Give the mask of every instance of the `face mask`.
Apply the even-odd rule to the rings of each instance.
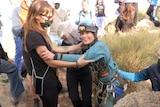
[[[54,5],[55,9],[59,9],[60,5],[60,3],[55,3],[55,7]]]
[[[54,20],[48,21],[50,20],[45,20],[45,22],[44,23],[40,23],[42,28],[50,27],[53,21]]]

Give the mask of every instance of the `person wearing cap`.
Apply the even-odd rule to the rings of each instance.
[[[93,80],[95,84],[96,82],[96,87],[97,89],[95,93],[95,103],[97,106],[106,107],[113,107],[114,103],[116,102],[118,97],[122,97],[123,93],[123,84],[121,84],[117,71],[118,70],[118,66],[114,60],[113,60],[108,47],[103,41],[99,40],[98,41],[97,34],[98,28],[95,23],[91,20],[83,20],[78,27],[78,32],[80,33],[80,37],[84,46],[85,46],[86,50],[84,54],[85,58],[86,59],[90,59],[96,61],[90,64],[90,66],[91,70],[93,74]],[[69,61],[78,61],[76,60],[82,56],[83,55],[65,54],[57,54],[57,58],[58,60]],[[53,57],[51,53],[46,52],[42,52],[44,53],[41,53],[41,57],[45,58],[45,60],[51,59]]]
[[[74,107],[92,107],[92,97],[91,99],[92,93],[92,77],[91,72],[88,64],[84,67],[80,68],[67,68],[66,81],[67,79],[67,85],[69,96],[71,100]],[[63,39],[62,46],[68,46],[77,44],[81,42],[80,35],[78,32],[77,26],[73,24],[72,24],[68,21],[60,23],[57,30],[59,36],[60,35]],[[84,48],[81,50],[79,50],[68,53],[69,54],[82,54],[87,50]],[[79,92],[79,86],[81,90],[81,95]],[[83,95],[82,96],[82,97],[79,96]]]
[[[60,39],[62,38],[58,36],[57,31],[58,25],[62,22],[68,21],[68,16],[66,11],[60,7],[61,5],[60,0],[56,0],[52,1],[54,2],[54,10],[55,12],[53,17],[53,21],[50,27],[50,33],[49,31],[50,35],[52,42],[53,42],[60,46],[62,43],[63,39]]]

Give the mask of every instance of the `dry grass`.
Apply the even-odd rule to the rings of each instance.
[[[157,52],[160,47],[160,34],[158,33],[151,34],[146,31],[140,31],[138,32],[133,32],[123,33],[122,35],[110,34],[105,35],[101,40],[103,40],[108,45],[111,52],[113,58],[117,63],[120,69],[130,72],[137,72],[150,65],[157,62]],[[137,90],[137,85],[140,85],[138,84],[136,85],[135,83],[127,81],[128,83],[128,89],[126,93],[129,93]],[[148,88],[147,84],[146,87]],[[144,86],[143,88],[145,88]]]

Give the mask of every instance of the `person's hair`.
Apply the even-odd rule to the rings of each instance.
[[[82,0],[81,4],[84,4],[82,3],[87,2],[88,6],[89,5],[89,1],[87,0]]]
[[[104,4],[104,0],[100,0],[102,1],[102,4]],[[99,0],[97,0],[96,3],[97,5],[99,1]]]
[[[31,5],[28,11],[28,14],[26,19],[26,23],[24,25],[24,38],[25,50],[26,48],[26,36],[29,31],[36,31],[42,34],[44,38],[47,42],[48,43],[51,45],[51,41],[48,34],[47,35],[47,31],[48,30],[44,29],[43,30],[36,26],[40,26],[39,23],[37,23],[36,15],[37,16],[45,13],[46,15],[50,12],[52,12],[52,15],[54,15],[54,10],[53,8],[47,1],[43,0],[35,0]]]
[[[135,15],[135,8],[133,4],[131,3],[127,3],[122,13],[122,15],[123,19],[127,22],[131,21],[134,17]]]

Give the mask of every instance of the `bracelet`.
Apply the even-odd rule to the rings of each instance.
[[[56,53],[53,57],[53,60],[57,60],[57,55]]]
[[[62,60],[62,58],[63,54],[60,54],[60,60]]]
[[[78,61],[76,61],[76,67],[78,70],[79,66]]]

